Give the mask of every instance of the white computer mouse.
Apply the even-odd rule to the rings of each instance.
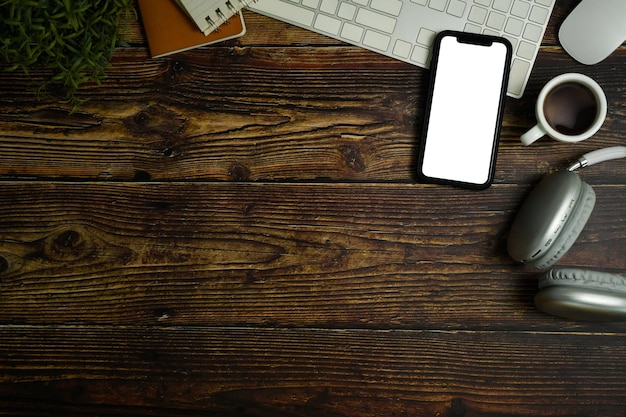
[[[588,65],[593,65],[605,59],[626,40],[626,0],[582,0],[566,18],[560,28],[558,36],[561,44],[568,54],[581,63]]]

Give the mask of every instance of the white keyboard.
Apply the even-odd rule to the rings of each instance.
[[[431,47],[435,35],[442,30],[454,30],[487,34],[505,37],[512,43],[514,51],[509,82],[508,95],[517,99],[523,94],[551,13],[556,0],[258,0],[248,8],[261,14],[350,43],[414,65],[427,68],[429,64]]]

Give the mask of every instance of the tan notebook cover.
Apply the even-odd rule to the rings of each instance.
[[[242,36],[246,30],[242,15],[238,14],[229,19],[228,23],[220,26],[219,31],[214,31],[208,35],[204,34],[177,4],[175,0],[138,0],[142,19],[152,57],[156,58]]]

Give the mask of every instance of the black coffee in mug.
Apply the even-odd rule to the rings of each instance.
[[[545,117],[552,128],[564,135],[574,136],[579,135],[587,131],[593,124],[597,116],[598,110],[598,106],[596,98],[593,92],[585,86],[574,82],[567,82],[553,88],[546,96],[543,108]]]

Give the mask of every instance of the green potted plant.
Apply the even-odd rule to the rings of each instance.
[[[46,74],[43,81],[38,81],[35,87],[38,97],[52,87],[60,87],[64,95],[64,102],[70,103],[74,109],[84,101],[76,97],[76,92],[81,85],[88,82],[99,83],[106,76],[105,72],[116,46],[120,45],[120,20],[133,12],[133,0],[0,0],[0,62],[6,71],[22,70],[28,76],[36,69]]]

